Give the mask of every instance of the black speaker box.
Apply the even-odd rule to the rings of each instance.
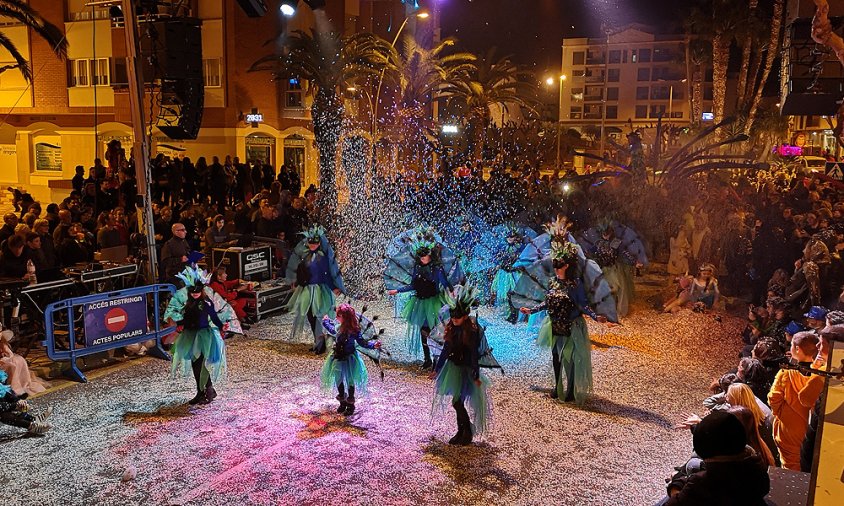
[[[143,25],[146,29],[141,41],[141,49],[144,60],[144,71],[145,81],[171,79],[187,79],[202,78],[203,67],[202,60],[201,19],[193,18],[170,18],[156,21]]]
[[[162,86],[162,107],[171,109],[178,112],[178,123],[166,125],[159,124],[158,128],[168,137],[175,140],[196,139],[200,129],[204,106],[204,82],[200,79],[186,79],[173,81],[165,81]]]
[[[247,15],[249,17],[258,18],[256,17],[261,17],[267,13],[268,9],[266,3],[262,0],[237,0],[237,1],[241,8]]]

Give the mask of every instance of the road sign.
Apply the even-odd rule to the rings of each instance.
[[[838,181],[844,181],[844,162],[826,162],[825,167],[825,172],[827,176]]]

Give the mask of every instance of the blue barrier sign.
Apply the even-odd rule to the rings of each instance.
[[[172,357],[160,346],[162,337],[175,332],[175,325],[162,326],[161,315],[161,303],[175,293],[176,289],[173,284],[157,284],[143,286],[105,293],[99,293],[57,301],[49,304],[44,311],[44,317],[46,338],[43,342],[49,358],[54,361],[67,360],[70,368],[67,373],[82,383],[87,381],[76,360],[81,357],[136,343],[152,340],[156,343],[149,351],[149,355],[168,360]],[[57,347],[56,334],[63,335],[63,344]]]
[[[85,337],[86,346],[95,346],[133,338],[147,333],[146,297],[142,295],[133,295],[83,304]]]

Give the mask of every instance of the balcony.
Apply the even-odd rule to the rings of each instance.
[[[606,58],[603,56],[591,56],[586,58],[586,65],[604,65],[606,62]]]
[[[603,101],[603,94],[592,94],[590,95],[585,95],[583,98],[584,102],[599,102]]]
[[[585,82],[588,83],[603,83],[605,79],[605,78],[603,74],[599,75],[587,75],[585,78]]]

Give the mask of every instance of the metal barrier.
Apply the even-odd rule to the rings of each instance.
[[[150,349],[150,355],[167,360],[172,358],[161,346],[161,337],[175,331],[175,326],[161,327],[161,292],[167,292],[172,296],[177,288],[171,284],[156,284],[105,293],[95,294],[62,300],[49,304],[44,311],[46,338],[43,342],[49,358],[54,361],[69,360],[71,369],[69,373],[82,383],[88,381],[75,362],[80,357],[149,340],[155,340],[155,347]],[[57,350],[55,340],[57,328],[67,327],[68,350]],[[86,346],[78,347],[76,341],[78,333],[76,326],[80,314],[83,321],[82,333],[86,340]],[[66,321],[55,316],[65,310]],[[152,308],[149,304],[150,294],[152,299]],[[81,307],[81,312],[76,309]]]

